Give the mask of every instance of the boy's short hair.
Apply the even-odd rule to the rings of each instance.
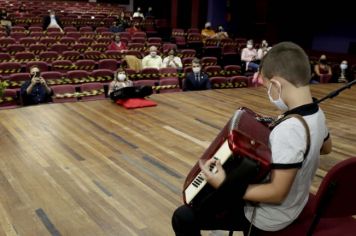
[[[288,81],[297,87],[308,85],[311,77],[311,71],[309,59],[308,57],[302,48],[296,44],[291,42],[283,42],[273,46],[263,58],[260,66],[260,70],[264,77],[270,79],[275,76],[278,76]]]

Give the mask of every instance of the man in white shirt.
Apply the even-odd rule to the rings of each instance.
[[[142,12],[140,7],[138,7],[136,12],[134,12],[133,17],[133,18],[138,17],[142,18],[143,20],[144,18],[144,16]]]
[[[153,46],[151,46],[150,49],[150,54],[146,56],[142,59],[142,68],[155,68],[160,69],[162,66],[162,60],[161,56],[157,55],[157,47]]]
[[[58,17],[56,15],[55,17],[55,12],[52,10],[50,10],[49,13],[49,15],[44,17],[43,24],[43,30],[47,30],[49,28],[59,28],[61,32],[63,32],[62,25]]]

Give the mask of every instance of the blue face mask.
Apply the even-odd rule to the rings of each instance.
[[[274,100],[271,95],[272,82],[271,84],[270,82],[270,85],[268,89],[268,95],[269,99],[279,110],[283,111],[287,111],[289,109],[287,105],[284,102],[281,97],[281,88],[279,84],[279,92],[278,99]]]

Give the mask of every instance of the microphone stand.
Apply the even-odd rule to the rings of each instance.
[[[333,91],[324,97],[320,99],[315,101],[316,104],[317,102],[317,104],[322,102],[323,101],[327,99],[331,99],[334,98],[334,97],[339,95],[339,93],[348,88],[350,89],[355,83],[356,85],[356,79],[352,81],[341,87],[334,91]]]

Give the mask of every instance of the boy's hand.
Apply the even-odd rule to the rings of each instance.
[[[222,184],[226,177],[226,174],[223,168],[222,167],[221,163],[218,159],[218,161],[212,158],[210,159],[204,163],[203,162],[202,160],[199,160],[199,166],[202,171],[203,174],[208,183],[216,189],[220,187],[221,183]],[[216,166],[217,172],[215,173],[212,172],[212,170],[211,166]]]

